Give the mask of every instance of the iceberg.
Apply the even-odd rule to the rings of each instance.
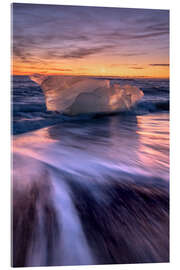
[[[31,80],[32,80],[39,84],[43,91],[45,96],[46,108],[50,111],[57,111],[69,115],[74,115],[92,113],[109,113],[125,111],[130,109],[138,101],[144,96],[143,92],[138,87],[126,84],[127,85],[123,85],[116,83],[112,85],[109,80],[104,79],[88,78],[77,76],[50,76],[35,74],[30,76]]]

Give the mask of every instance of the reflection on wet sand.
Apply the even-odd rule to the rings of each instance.
[[[63,161],[62,166],[69,167],[74,170],[76,170],[81,167],[85,171],[92,167],[99,165],[106,167],[110,167],[126,171],[129,173],[140,173],[146,175],[150,175],[158,177],[162,177],[168,180],[169,162],[169,118],[167,114],[153,115],[141,116],[130,116],[102,118],[85,122],[67,123],[46,128],[33,132],[23,136],[16,136],[14,140],[14,149],[22,152],[37,158],[38,157],[44,161],[50,162],[55,159]],[[77,162],[77,155],[79,160]]]
[[[138,154],[139,158],[143,164],[143,165],[148,167],[151,171],[157,171],[158,175],[168,180],[169,164],[169,114],[156,114],[154,115],[137,116],[137,122],[138,128],[137,132],[139,136],[139,145]]]

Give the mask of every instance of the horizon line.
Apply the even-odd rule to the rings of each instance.
[[[36,74],[48,76],[77,76],[88,77],[86,76],[91,77],[111,77],[128,78],[145,78],[149,79],[147,78],[158,79],[170,79],[170,77],[161,77],[145,76],[129,76],[113,75],[106,75],[106,74],[104,75],[100,74],[102,75],[82,74],[63,74],[51,73],[47,74],[43,73],[31,73],[29,74],[11,74],[11,76],[30,76],[34,74]]]

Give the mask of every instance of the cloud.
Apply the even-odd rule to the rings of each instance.
[[[138,34],[129,36],[130,39],[139,39],[150,38],[159,36],[164,35],[170,34],[169,33],[169,31],[158,31],[156,32],[149,33],[143,34]]]
[[[54,67],[50,68],[51,70],[56,71],[72,71],[72,69],[65,69],[55,68]]]
[[[62,58],[75,58],[80,59],[90,55],[92,55],[105,51],[107,49],[112,48],[112,46],[101,46],[103,47],[87,48],[79,48],[72,51],[63,55],[62,54]]]
[[[157,24],[152,24],[147,26],[146,29],[146,31],[156,31],[169,32],[169,24],[167,23],[155,23]]]
[[[149,53],[139,52],[135,52],[131,53],[124,53],[119,55],[127,57],[130,56],[137,56],[146,55]]]
[[[24,50],[19,46],[15,46],[17,45],[13,46],[13,54],[14,56],[19,58],[23,61],[27,60],[26,59],[26,55],[25,57]]]
[[[141,70],[145,68],[142,67],[128,67],[131,69]]]
[[[122,30],[114,31],[107,33],[100,34],[101,38],[104,38],[105,40],[109,39],[113,40],[117,40],[121,42],[124,41],[147,39],[155,37],[167,35],[169,34],[169,30],[165,30],[161,31],[160,30],[151,32],[146,31],[146,29],[141,29],[142,34],[141,32],[140,34],[138,29],[134,30],[138,33],[134,33],[134,31],[133,29],[131,33],[130,29],[127,33],[127,31],[123,29]],[[143,33],[144,32],[146,33]]]
[[[23,47],[16,45],[14,45],[12,49],[13,53],[13,57],[18,58],[21,62],[28,63],[33,63],[37,61],[34,59],[34,55],[33,55],[27,51],[28,50]]]
[[[157,63],[159,64],[148,64],[151,66],[164,67],[168,67],[170,65],[168,64],[161,64]]]

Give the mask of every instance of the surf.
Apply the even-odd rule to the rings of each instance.
[[[138,121],[140,125],[138,129],[134,118],[125,117],[120,119],[113,118],[110,122],[104,119],[97,119],[97,122],[79,123],[66,123],[41,129],[21,135],[13,136],[13,257],[12,265],[17,267],[30,266],[86,265],[121,263],[167,262],[169,258],[169,201],[167,160],[165,158],[166,142],[162,133],[164,153],[156,151],[151,153],[153,162],[149,164],[148,160],[150,152],[142,146],[153,136],[148,132],[152,122],[160,132],[166,128],[166,115],[161,123],[161,127],[156,126],[156,116],[146,117],[139,117]],[[152,146],[162,150],[160,146],[152,142]],[[134,140],[126,140],[129,135]],[[125,127],[128,123],[127,134]]]

